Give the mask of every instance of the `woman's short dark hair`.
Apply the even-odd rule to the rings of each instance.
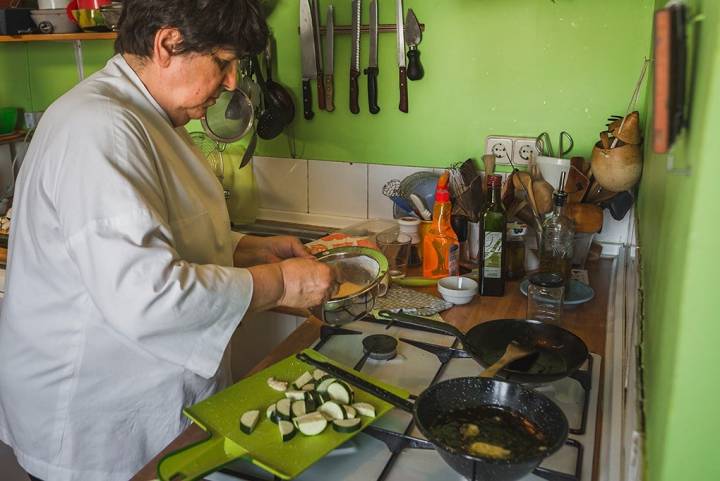
[[[151,57],[156,32],[163,27],[177,28],[184,37],[178,53],[192,52],[209,53],[221,48],[233,50],[238,57],[257,54],[265,47],[268,35],[268,28],[257,0],[125,0],[119,23],[118,37],[115,43],[115,50],[119,53],[126,53],[146,57]]]

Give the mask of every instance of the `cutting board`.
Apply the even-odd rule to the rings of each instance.
[[[314,463],[361,431],[350,433],[338,433],[329,424],[323,433],[315,436],[306,436],[299,432],[290,441],[282,442],[277,425],[266,418],[265,412],[268,406],[284,398],[284,394],[269,388],[266,380],[271,377],[291,383],[306,371],[311,372],[316,368],[291,356],[241,381],[203,401],[183,410],[184,414],[210,435],[206,440],[171,453],[162,459],[158,465],[158,476],[161,481],[188,481],[197,479],[220,468],[224,465],[242,458],[283,479],[295,478]],[[361,417],[363,429],[392,409],[393,405],[354,386],[355,402],[368,402],[376,408],[376,418]],[[304,353],[315,360],[327,362],[351,372],[356,375],[405,399],[409,398],[410,393],[397,387],[388,385],[333,361],[312,349],[305,349]],[[261,411],[260,419],[252,434],[244,434],[240,429],[240,418],[243,413],[256,408]]]

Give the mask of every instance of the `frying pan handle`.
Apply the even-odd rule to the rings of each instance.
[[[304,353],[297,353],[296,358],[305,363],[310,364],[326,372],[339,379],[370,393],[383,400],[393,405],[410,413],[414,412],[414,405],[413,403],[370,382],[357,376],[349,371],[341,368],[332,364],[314,359]]]
[[[464,333],[454,326],[443,322],[403,313],[397,313],[387,310],[380,310],[377,314],[378,318],[386,320],[395,321],[417,327],[427,328],[436,331],[453,336],[461,340],[465,337]]]
[[[157,473],[160,481],[188,481],[199,479],[205,474],[215,471],[232,460],[239,458],[247,454],[247,451],[236,444],[231,442],[222,436],[212,436],[208,439],[173,452],[162,458],[158,464]]]

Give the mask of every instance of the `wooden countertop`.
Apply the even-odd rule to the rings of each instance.
[[[602,259],[587,264],[590,283],[595,291],[595,297],[589,302],[572,309],[566,309],[564,316],[564,327],[573,332],[584,340],[590,351],[604,356],[605,346],[607,309],[613,264],[613,259]],[[526,299],[519,290],[519,281],[512,281],[507,283],[506,296],[499,298],[483,297],[477,296],[469,305],[457,306],[441,314],[444,319],[464,331],[479,323],[498,318],[525,318]],[[262,369],[311,345],[319,336],[321,321],[310,317],[253,369],[253,373]],[[197,442],[207,437],[204,431],[192,424],[136,474],[130,481],[148,481],[156,479],[156,467],[159,460],[167,454],[189,444]],[[596,454],[599,449],[601,430],[596,429]],[[594,462],[593,479],[597,478],[597,455]],[[437,295],[437,290],[433,287],[420,289]],[[598,412],[597,427],[602,426],[602,412]],[[604,366],[601,372],[600,390],[602,389]],[[602,407],[602,390],[599,403]]]

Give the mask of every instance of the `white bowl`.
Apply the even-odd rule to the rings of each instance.
[[[439,279],[437,286],[438,291],[443,298],[448,302],[458,305],[469,303],[478,292],[478,283],[474,280],[470,278],[459,276],[452,276]]]
[[[78,26],[69,19],[67,15],[66,11],[63,7],[62,9],[31,10],[31,17],[41,32],[45,34],[56,33],[72,33],[78,31]]]
[[[556,191],[558,188],[562,173],[565,173],[565,178],[567,179],[571,164],[570,159],[539,156],[537,159],[537,163],[544,180],[546,180]]]

